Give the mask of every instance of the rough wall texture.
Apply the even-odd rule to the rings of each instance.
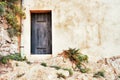
[[[120,80],[120,77],[117,76],[120,76],[120,57],[105,58],[101,60],[100,59],[97,63],[95,62],[90,62],[86,64],[83,65],[86,65],[89,69],[90,67],[90,71],[87,73],[82,73],[78,71],[74,71],[72,68],[72,64],[73,65],[69,60],[65,60],[65,62],[64,62],[62,57],[56,57],[52,58],[48,60],[44,60],[48,66],[47,67],[44,67],[40,65],[42,61],[38,62],[30,63],[32,64],[27,64],[26,62],[10,61],[10,63],[5,65],[1,65],[0,63],[0,80]],[[49,66],[53,66],[51,65],[56,65],[62,67],[60,68],[64,68],[71,69],[73,74],[73,75],[70,76],[68,71],[63,70],[61,69],[57,70],[53,68],[49,67]],[[102,70],[106,70],[105,71],[104,73],[105,77],[99,77],[97,78],[92,76],[97,72]],[[66,79],[62,78],[57,77],[57,73],[60,73],[64,75]]]
[[[26,8],[25,12],[26,14],[26,18],[23,22],[23,25],[22,46],[24,46],[24,48],[23,52],[27,54],[31,53],[30,52],[30,31],[31,27],[30,23],[30,10],[52,10],[52,27],[53,49],[53,54],[59,53],[60,52],[65,49],[68,49],[69,47],[76,48],[80,48],[82,52],[91,55],[103,57],[109,57],[114,55],[118,55],[120,52],[120,23],[119,25],[120,19],[120,14],[119,16],[120,10],[120,0],[34,0],[23,0],[22,4],[24,8]]]
[[[0,26],[0,55],[4,55],[3,56],[7,55],[11,53],[17,53],[18,51],[18,42],[17,38],[15,38],[11,39],[8,35],[7,30],[5,30],[5,25],[1,23]]]

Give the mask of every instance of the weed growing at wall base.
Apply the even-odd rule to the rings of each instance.
[[[89,71],[91,69],[87,68],[86,67],[84,64],[84,63],[88,63],[88,56],[83,54],[80,52],[79,53],[79,49],[73,48],[69,48],[68,50],[64,50],[63,53],[59,54],[62,55],[63,55],[64,58],[69,58],[69,59],[72,63],[76,65],[76,68],[75,66],[74,70],[77,69],[82,73],[85,73]]]
[[[11,54],[6,56],[2,56],[0,59],[0,62],[4,64],[7,64],[9,60],[24,61],[26,61],[26,58],[22,58],[20,53],[14,53],[16,54]]]

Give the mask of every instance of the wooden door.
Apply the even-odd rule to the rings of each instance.
[[[51,54],[52,52],[52,38],[51,31],[52,33],[51,28],[51,12],[47,13],[31,13],[31,26],[32,24],[31,29],[31,53],[34,54]]]

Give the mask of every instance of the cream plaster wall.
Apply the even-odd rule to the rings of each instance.
[[[108,57],[118,55],[120,54],[120,0],[22,0],[22,5],[25,9],[26,17],[26,19],[22,21],[23,26],[22,41],[21,46],[23,46],[25,47],[21,49],[22,55],[26,55],[29,59],[31,57],[30,52],[30,36],[31,32],[30,31],[31,27],[30,23],[30,10],[52,10],[52,26],[53,52],[52,54],[55,55],[61,52],[66,49],[71,48],[80,48],[83,53],[86,54],[88,54],[92,59],[92,56],[95,56],[100,58],[103,57]]]

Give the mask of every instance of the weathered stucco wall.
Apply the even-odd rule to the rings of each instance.
[[[118,55],[120,52],[120,14],[119,16],[120,10],[120,0],[23,0],[22,4],[25,9],[26,17],[26,18],[23,22],[22,44],[23,45],[20,45],[25,47],[21,49],[22,53],[25,53],[25,55],[29,55],[30,53],[30,36],[31,32],[30,31],[31,27],[30,23],[30,10],[52,10],[52,36],[53,42],[52,40],[53,50],[53,54],[56,54],[60,52],[65,49],[72,48],[80,48],[82,52],[87,54],[90,55],[106,57],[109,57],[114,55]]]

